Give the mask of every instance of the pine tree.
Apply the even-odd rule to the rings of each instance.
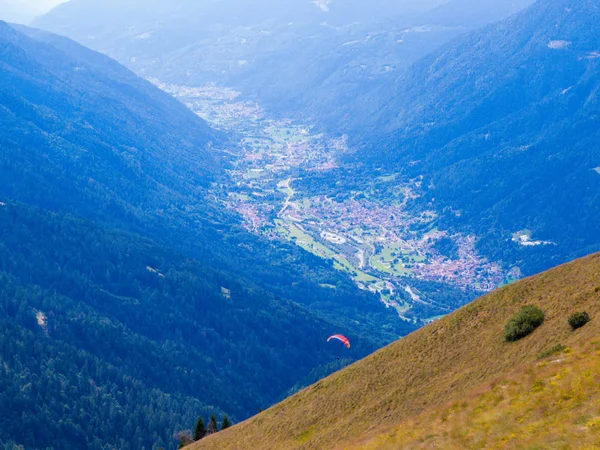
[[[194,441],[197,441],[205,437],[207,433],[204,421],[202,417],[200,416],[197,421],[194,431],[193,437]]]
[[[211,416],[208,425],[207,435],[208,434],[213,434],[218,432],[218,426],[216,418],[214,414],[212,415]]]
[[[228,428],[232,425],[227,415],[224,415],[223,420],[221,426],[221,430],[224,430]]]

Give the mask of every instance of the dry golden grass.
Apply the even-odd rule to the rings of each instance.
[[[600,448],[600,351],[600,340],[593,342],[583,350],[555,355],[547,360],[525,370],[521,370],[487,385],[485,390],[482,389],[443,407],[435,408],[408,420],[374,438],[341,447],[347,449],[383,450],[406,449],[583,449]]]
[[[205,439],[189,448],[222,450],[314,449],[485,448],[545,449],[550,448],[600,448],[599,340],[600,336],[600,255],[594,255],[501,289],[418,331],[306,389],[264,412],[223,432]],[[506,321],[525,304],[536,304],[546,313],[546,322],[532,334],[519,342],[508,344],[503,341],[503,328]],[[571,314],[584,309],[590,314],[592,321],[574,333],[566,321]],[[558,344],[569,347],[569,352],[550,356],[540,363],[538,355]]]

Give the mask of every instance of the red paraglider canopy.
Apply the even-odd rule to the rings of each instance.
[[[348,339],[344,336],[339,334],[337,334],[328,338],[327,341],[328,342],[334,339],[341,341],[347,348],[350,348],[350,343]]]

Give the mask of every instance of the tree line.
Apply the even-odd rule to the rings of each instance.
[[[201,415],[197,420],[192,434],[188,431],[182,431],[176,434],[176,438],[179,444],[180,449],[185,447],[204,438],[209,435],[217,433],[230,427],[232,424],[226,413],[223,417],[223,419],[220,425],[217,421],[216,416],[212,414],[208,422],[208,426]]]

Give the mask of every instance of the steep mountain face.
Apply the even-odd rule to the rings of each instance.
[[[219,206],[214,193],[225,186],[226,159],[218,148],[224,138],[180,103],[111,60],[66,39],[0,22],[0,259],[0,363],[1,445],[23,445],[27,448],[144,448],[172,447],[172,432],[192,426],[197,415],[223,411],[239,420],[276,401],[286,394],[372,351],[393,336],[408,332],[415,326],[402,323],[371,294],[360,291],[324,261],[296,249],[257,238],[239,227],[239,217]],[[349,353],[325,344],[326,336],[342,330],[355,343]]]
[[[151,58],[159,58],[162,64],[182,51],[193,50],[199,56],[204,52],[203,60],[197,61],[196,69],[201,72],[220,74],[222,70],[235,71],[239,61],[244,60],[248,63],[259,55],[261,49],[266,52],[275,50],[282,45],[290,45],[278,39],[292,36],[302,37],[303,32],[348,25],[357,22],[373,23],[391,15],[400,14],[409,2],[403,1],[392,4],[379,0],[370,5],[356,0],[346,4],[339,2],[311,2],[296,0],[284,3],[271,0],[262,0],[249,9],[247,3],[241,0],[194,2],[187,0],[179,0],[172,2],[157,0],[146,2],[135,0],[101,2],[97,0],[78,0],[60,6],[38,20],[35,25],[68,36],[125,62],[148,65]],[[417,8],[421,10],[444,2],[432,0]],[[202,80],[203,74],[198,73],[197,77]]]
[[[94,0],[73,0],[39,19],[36,26],[69,36],[84,44],[118,59],[142,76],[180,85],[199,86],[211,83],[235,87],[272,111],[320,119],[332,125],[352,111],[352,104],[346,109],[339,105],[351,104],[357,94],[397,74],[424,54],[465,31],[504,17],[529,4],[531,0],[507,0],[474,3],[470,0],[456,0],[449,3],[440,0],[420,1],[302,1],[278,2],[270,0],[255,1],[251,9],[243,0],[229,0],[225,2],[154,1],[98,2]]]
[[[480,246],[495,259],[519,266],[526,273],[533,273],[600,248],[596,226],[600,217],[599,203],[600,187],[597,168],[600,164],[597,91],[600,81],[598,51],[600,44],[598,30],[599,6],[593,1],[544,1],[537,3],[524,12],[498,24],[468,35],[419,61],[386,90],[388,99],[375,114],[378,119],[365,137],[371,151],[364,158],[387,170],[402,166],[407,177],[423,176],[423,195],[431,207],[443,213],[442,223],[468,228],[484,238]]]
[[[600,396],[597,373],[600,302],[600,255],[597,254],[503,288],[418,331],[357,363],[323,380],[249,420],[194,444],[191,449],[236,449],[256,447],[273,449],[346,448],[388,449],[407,448],[515,448],[592,447],[598,438],[598,418],[597,401]],[[543,311],[545,319],[541,326],[520,341],[508,343],[503,338],[503,326],[526,305],[535,305]],[[592,319],[587,325],[574,331],[569,324],[569,316],[585,310]]]
[[[218,135],[202,121],[190,114],[184,106],[108,58],[90,51],[70,41],[31,30],[23,29],[31,38],[2,23],[0,27],[2,59],[0,63],[2,139],[6,157],[11,156],[3,165],[3,193],[11,198],[93,217],[126,215],[128,206],[142,213],[152,208],[166,208],[177,196],[189,191],[199,194],[222,169],[219,154],[210,150],[210,144]],[[111,198],[103,204],[91,201],[84,187],[90,190],[96,198]],[[20,165],[29,176],[24,178],[14,167]],[[62,175],[50,180],[50,171],[61,171]],[[169,196],[164,194],[166,184],[173,193]],[[52,183],[51,188],[39,189],[45,185]],[[81,183],[79,190],[74,188],[74,183]],[[26,179],[32,184],[24,187]]]

